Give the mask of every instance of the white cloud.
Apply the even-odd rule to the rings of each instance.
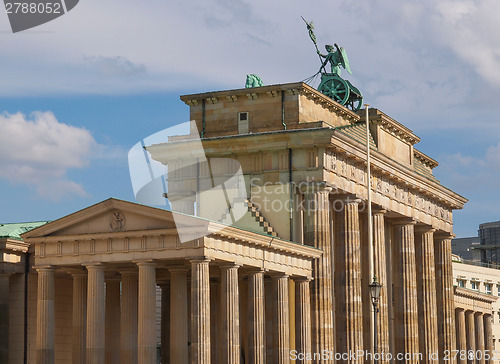
[[[500,191],[500,185],[498,182],[500,179],[500,141],[496,145],[492,145],[487,148],[483,156],[474,156],[461,153],[456,153],[442,157],[439,168],[437,171],[438,175],[444,178],[448,182],[453,184],[453,187],[460,191],[472,191],[473,194],[478,191],[487,192],[491,196],[499,194],[493,191]]]
[[[103,76],[128,76],[143,73],[145,72],[145,66],[141,64],[135,64],[130,61],[124,57],[118,56],[112,57],[108,57],[98,56],[96,57],[85,57],[85,59],[91,66],[96,68]]]
[[[51,112],[34,112],[29,119],[22,113],[0,115],[0,178],[8,180],[13,183],[19,183],[34,186],[41,198],[56,200],[73,193],[83,197],[86,193],[82,185],[70,180],[66,176],[67,171],[73,168],[82,168],[88,165],[94,149],[102,148],[96,142],[88,130],[59,122]]]
[[[495,102],[500,96],[500,34],[497,30],[497,15],[500,11],[500,4],[495,0],[481,0],[403,2],[396,0],[376,0],[360,3],[345,0],[334,3],[324,0],[313,2],[201,0],[174,3],[157,1],[145,3],[128,0],[85,0],[66,15],[32,30],[16,34],[0,34],[0,42],[9,51],[0,60],[0,68],[8,70],[0,80],[0,93],[8,96],[71,93],[109,94],[179,89],[193,89],[199,91],[222,88],[243,87],[246,74],[253,73],[260,75],[266,84],[293,82],[307,78],[317,71],[319,62],[300,16],[314,20],[319,47],[323,49],[324,44],[336,42],[346,48],[354,74],[348,77],[364,94],[368,103],[379,108],[414,129],[459,126],[468,126],[470,115],[479,107],[497,109]]]

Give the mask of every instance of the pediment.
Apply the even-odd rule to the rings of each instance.
[[[170,211],[142,205],[136,203],[119,200],[111,198],[47,224],[23,234],[23,238],[34,238],[54,236],[68,236],[107,233],[175,228],[173,217]]]

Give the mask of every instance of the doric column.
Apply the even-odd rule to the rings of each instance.
[[[444,236],[436,233],[434,234],[435,244],[436,294],[438,313],[439,352],[443,353],[446,351],[450,352],[455,349],[456,342],[455,333],[455,325],[453,279],[451,251],[451,238],[448,234]],[[441,363],[454,364],[455,360],[452,359],[448,361],[440,360]]]
[[[220,339],[222,331],[221,308],[221,291],[220,282],[219,278],[210,278],[210,308],[211,326],[210,330],[211,334],[211,363],[223,363],[222,354],[220,348]]]
[[[374,273],[382,287],[381,288],[379,300],[379,312],[378,312],[376,333],[377,337],[377,348],[375,348],[378,353],[390,353],[389,342],[389,320],[388,289],[386,251],[385,224],[384,218],[386,211],[382,209],[373,209],[373,229],[374,261]],[[379,361],[380,364],[389,363],[384,355]]]
[[[139,270],[138,321],[138,364],[156,364],[156,275],[156,264],[152,261],[142,261],[137,263]]]
[[[309,184],[304,192],[305,202],[305,210],[304,243],[322,250],[323,254],[320,258],[313,261],[313,280],[311,284],[311,303],[312,325],[312,352],[318,352],[325,350],[333,350],[334,346],[333,319],[332,276],[331,248],[330,235],[330,208],[329,195],[332,189],[322,184]]]
[[[275,328],[276,310],[276,295],[275,282],[269,275],[264,278],[264,284],[265,314],[265,322],[266,320],[265,329],[265,343],[266,359],[266,363],[275,363],[277,356],[274,349]]]
[[[483,314],[481,313],[476,313],[475,318],[476,340],[476,349],[477,353],[476,358],[477,359],[476,363],[479,364],[485,364],[485,360],[484,356],[485,350],[485,336],[484,331]]]
[[[191,327],[192,331],[191,340],[191,352],[192,364],[202,364],[209,363],[211,358],[210,347],[210,300],[209,259],[198,259],[196,260],[191,260]]]
[[[363,349],[362,303],[361,292],[361,273],[360,258],[361,254],[360,239],[358,204],[361,201],[348,196],[341,200],[337,199],[334,204],[336,225],[335,258],[336,322],[337,345],[335,349],[337,353],[343,353],[356,352]],[[355,360],[349,359],[345,362],[363,363],[362,357]]]
[[[55,296],[54,285],[54,269],[50,267],[41,267],[36,269],[38,273],[37,311],[36,345],[37,355],[36,364],[53,364],[55,360],[54,343],[55,345],[54,338],[55,327],[54,323],[55,319],[55,315],[54,308],[55,304],[54,300]]]
[[[137,312],[138,302],[138,271],[135,269],[130,269],[121,271],[122,279],[121,321],[120,319],[121,337],[121,348],[120,359],[122,364],[137,364],[137,344],[138,310]]]
[[[465,311],[465,310],[461,308],[456,308],[456,326],[457,330],[456,335],[457,350],[459,350],[459,353],[465,353],[467,349],[466,334]],[[457,362],[460,364],[466,364],[466,360],[460,358],[460,355],[457,355]]]
[[[188,308],[189,307],[187,297],[187,273],[188,269],[182,268],[169,269],[171,276],[170,314],[170,363],[175,364],[188,364]]]
[[[161,364],[170,364],[170,282],[163,282],[160,284],[161,290]]]
[[[433,234],[435,230],[429,227],[420,225],[415,227],[416,268],[417,266],[417,283],[419,334],[419,352],[428,358],[430,353],[438,353],[437,311],[436,300],[435,263],[434,248],[434,243]]]
[[[116,334],[120,332],[120,277],[113,277],[106,279],[106,300],[105,323],[105,350],[106,364],[120,364],[120,335]]]
[[[264,295],[264,272],[260,270],[249,272],[248,279],[248,342],[249,364],[263,364],[266,362],[265,349],[265,344],[264,340],[265,336],[265,319],[264,304],[265,300]]]
[[[289,295],[288,288],[288,275],[282,274],[277,274],[272,276],[275,284],[276,292],[276,315],[274,323],[275,327],[275,344],[276,364],[289,364],[290,360],[289,344],[290,340],[289,335],[289,304],[288,299]]]
[[[0,272],[0,363],[8,363],[9,351],[9,279],[10,281],[9,274]],[[0,254],[2,254],[1,250]]]
[[[223,363],[232,364],[239,364],[240,360],[240,336],[239,313],[238,269],[239,265],[232,264],[228,265],[220,266],[221,272],[221,299],[222,309],[223,331]]]
[[[487,363],[493,363],[493,360],[492,360],[494,348],[493,344],[492,323],[492,315],[488,314],[485,314],[483,318],[484,322],[483,325],[484,325],[485,347],[485,351],[490,355],[490,359],[485,361]]]
[[[394,279],[395,314],[396,321],[395,325],[396,345],[397,353],[419,353],[418,324],[417,287],[417,281],[415,257],[414,228],[414,222],[408,219],[396,221],[394,225],[394,239],[396,270],[400,276]],[[417,363],[417,358],[413,357],[405,363]]]
[[[474,352],[476,351],[476,346],[475,337],[476,335],[475,330],[475,326],[474,311],[467,310],[465,314],[466,318],[466,331],[467,333],[466,338],[466,342],[467,352],[471,351]],[[475,359],[475,352],[473,356],[469,358],[469,354],[468,357],[467,363],[472,364],[476,363],[475,362],[474,357]]]
[[[73,278],[73,300],[72,304],[73,308],[72,317],[72,364],[86,364],[86,327],[87,305],[87,273],[82,271],[83,272],[72,274]]]
[[[311,353],[311,322],[310,299],[310,278],[298,278],[293,281],[295,281],[295,315],[296,351],[299,353]],[[302,364],[311,364],[310,360],[305,359],[303,360],[297,360],[297,363]]]
[[[92,264],[86,266],[88,273],[87,315],[86,338],[87,351],[86,355],[87,363],[90,364],[105,363],[105,325],[103,324],[105,319],[105,297],[104,274],[104,265],[100,264]]]

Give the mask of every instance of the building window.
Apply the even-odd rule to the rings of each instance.
[[[238,115],[238,133],[241,134],[248,134],[249,132],[249,113],[247,112],[239,112]]]
[[[486,283],[485,286],[485,293],[491,295],[492,293],[492,284]]]
[[[500,285],[497,284],[497,295],[500,296]]]
[[[475,281],[471,281],[471,289],[474,290],[479,290],[479,282]]]
[[[465,287],[465,280],[460,279],[458,280],[457,281],[458,287],[466,288]]]

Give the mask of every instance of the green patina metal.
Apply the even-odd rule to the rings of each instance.
[[[33,222],[13,223],[0,224],[0,238],[4,238],[18,240],[22,240],[21,235],[26,232],[34,229],[40,226],[47,224],[50,221],[41,221],[37,222]]]
[[[343,68],[350,74],[352,74],[346,52],[342,47],[339,47],[335,42],[334,46],[330,45],[324,45],[328,54],[323,54],[319,51],[314,30],[313,22],[308,22],[302,17],[308,30],[310,38],[314,44],[321,63],[320,70],[315,74],[321,74],[321,81],[318,90],[342,105],[350,108],[351,110],[356,111],[361,108],[363,101],[363,97],[360,91],[349,82],[341,77],[341,68]],[[326,68],[329,63],[330,67],[330,73]]]
[[[264,84],[261,78],[257,75],[253,74],[248,74],[250,75],[247,75],[245,87],[246,88],[260,87],[264,86]]]

